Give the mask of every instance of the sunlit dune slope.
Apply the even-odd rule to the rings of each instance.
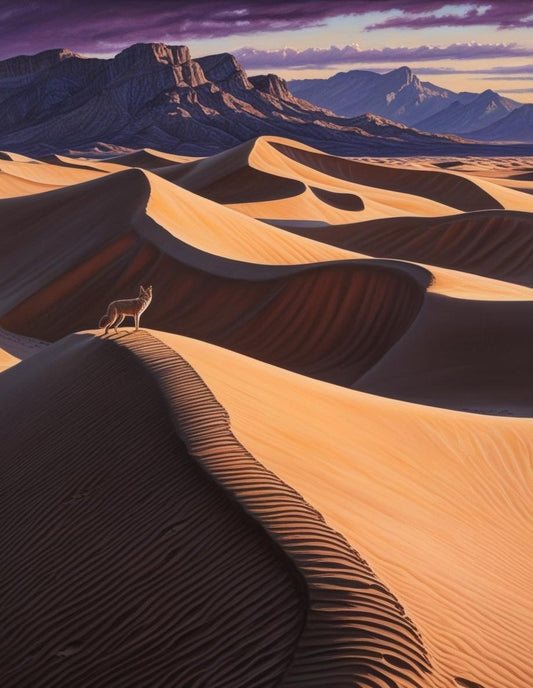
[[[15,356],[9,352],[2,348],[0,348],[0,372],[1,372],[9,368],[18,363],[20,359]]]
[[[0,328],[0,372],[35,354],[47,347],[48,342],[21,336]]]
[[[0,151],[0,161],[4,161],[27,162],[36,162],[35,159],[18,153],[14,153],[9,151]]]
[[[339,260],[356,254],[264,225],[139,170],[133,169],[26,199],[5,199],[0,206],[7,220],[0,238],[2,262],[0,324],[9,331],[52,341],[72,331],[96,326],[112,298],[133,298],[141,283],[154,285],[155,299],[142,321],[149,326],[206,340],[313,377],[351,386],[379,360],[409,328],[420,308],[431,276],[424,268],[389,261]],[[502,288],[490,281],[437,270],[434,289],[439,290],[446,278],[448,294],[460,288],[471,291],[470,298],[531,298],[517,287]],[[219,257],[234,254],[253,262],[241,262]],[[301,263],[305,265],[258,265],[266,262]]]
[[[75,167],[63,168],[56,165],[32,160],[18,160],[18,156],[14,160],[6,159],[6,162],[0,158],[0,199],[40,193],[97,178],[103,173],[95,169]]]
[[[290,227],[294,233],[360,253],[436,265],[518,283],[533,287],[533,213],[506,211],[478,211],[438,218],[402,217],[384,219],[341,226],[314,228]]]
[[[481,178],[453,172],[405,169],[396,167],[365,163],[325,154],[303,145],[288,141],[272,139],[269,144],[283,155],[277,160],[284,160],[284,166],[288,165],[287,160],[292,160],[299,168],[303,166],[340,179],[366,184],[376,188],[415,194],[463,211],[504,208],[518,210],[526,210],[531,207],[531,198],[526,194],[505,188]]]
[[[140,207],[150,191],[143,172],[132,170],[85,185],[33,198],[33,205],[14,200],[10,208],[11,232],[6,230],[0,239],[4,264],[1,280],[3,297],[1,323],[7,330],[52,341],[73,330],[96,326],[112,295],[121,298],[136,295],[139,283],[152,283],[156,297],[143,319],[151,326],[211,341],[282,366],[341,384],[352,384],[401,336],[418,312],[430,275],[425,270],[400,263],[381,261],[350,261],[292,266],[262,266],[230,261],[196,251],[176,240],[141,212],[139,206],[125,203],[137,183]],[[322,245],[297,238],[278,229],[273,232],[287,237],[287,246],[298,249],[300,241],[320,249]],[[191,197],[189,213],[193,216],[193,201],[208,202],[171,186],[182,197]],[[105,202],[89,203],[90,197],[105,190]],[[79,213],[79,202],[84,202],[88,212],[83,218]],[[274,239],[267,232],[263,240],[265,250]],[[236,223],[244,218],[226,210]],[[243,219],[257,230],[259,223]]]
[[[254,142],[247,142],[229,150],[204,159],[162,168],[156,171],[158,175],[204,197],[219,203],[229,204],[233,203],[269,201],[298,196],[303,193],[306,187],[302,181],[269,173],[255,167],[251,163],[251,156],[255,147]]]
[[[156,336],[180,353],[191,364],[228,411],[234,434],[255,457],[296,489],[325,516],[328,523],[344,534],[393,590],[420,631],[432,665],[432,680],[441,687],[529,688],[533,674],[529,637],[533,621],[530,533],[533,521],[532,494],[533,430],[530,419],[496,418],[414,405],[364,394],[300,376],[201,342],[157,332]]]
[[[195,372],[180,356],[157,340],[144,333],[112,342],[75,334],[0,376],[0,399],[9,401],[2,419],[3,459],[0,470],[7,495],[0,506],[4,526],[0,534],[5,558],[0,576],[4,594],[1,680],[6,688],[27,685],[118,685],[153,686],[157,684],[310,687],[432,686],[431,666],[419,635],[398,601],[342,536],[332,530],[300,496],[257,462],[232,434],[227,414]]]
[[[438,197],[438,190],[424,198],[406,184],[397,185],[387,182],[385,194],[359,173],[359,167],[349,171],[352,176],[336,174],[339,158],[319,153],[313,149],[286,139],[273,137],[261,137],[235,148],[199,161],[155,170],[157,174],[205,197],[229,205],[240,212],[257,218],[319,220],[329,223],[338,223],[413,213],[432,216],[455,212],[455,206],[446,205]],[[402,171],[375,165],[367,165],[379,178]],[[331,168],[322,169],[313,158],[314,154],[331,159]],[[304,157],[302,161],[296,161],[292,155],[287,155],[283,146],[289,151],[300,151]],[[446,173],[434,172],[439,179]],[[305,158],[309,152],[312,158]]]
[[[502,185],[499,177],[427,160],[414,169],[342,159],[283,138],[263,137],[205,160],[166,155],[147,149],[97,161],[54,156],[43,162],[0,152],[0,371],[2,455],[1,544],[7,563],[0,568],[3,597],[0,684],[8,688],[184,685],[317,688],[531,688],[533,672],[530,638],[533,625],[532,533],[533,437],[533,281],[531,243],[533,196]],[[135,297],[141,285],[153,284],[153,299],[136,334],[128,321],[117,334],[94,331],[110,300]],[[46,344],[85,328],[94,330]]]

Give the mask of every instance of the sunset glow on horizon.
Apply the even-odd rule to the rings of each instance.
[[[67,48],[87,56],[111,57],[133,43],[148,42],[188,45],[194,57],[223,52],[233,53],[250,75],[272,72],[286,79],[326,78],[338,72],[356,69],[384,72],[406,65],[423,80],[456,91],[481,91],[491,89],[522,102],[533,102],[533,13],[529,2],[397,2],[390,0],[383,2],[336,0],[327,3],[295,0],[285,3],[223,0],[176,3],[170,0],[119,2],[110,3],[100,0],[76,8],[66,0],[38,0],[29,6],[7,2],[0,10],[0,59],[56,48]]]

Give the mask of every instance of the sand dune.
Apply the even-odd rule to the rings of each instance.
[[[9,352],[2,348],[0,348],[0,373],[18,363],[20,359],[15,356]]]
[[[41,218],[50,207],[56,208],[61,195],[61,213],[77,202],[78,195],[105,190],[107,206],[124,210],[122,199],[131,193],[132,183],[122,184],[124,178],[139,185],[138,198],[142,206],[141,191],[147,192],[144,175],[139,170],[114,175],[79,188],[72,188],[33,198],[34,206],[15,200],[10,210],[14,233],[4,235],[3,252],[5,263],[3,279],[5,298],[0,322],[7,330],[54,341],[71,331],[94,326],[104,313],[110,292],[122,298],[137,292],[138,283],[152,283],[157,297],[144,319],[150,326],[201,338],[318,378],[350,385],[386,352],[415,318],[431,276],[422,269],[390,261],[348,261],[332,263],[314,263],[307,266],[253,266],[212,256],[208,262],[205,255],[182,245],[158,240],[159,228],[142,226],[137,234],[128,226],[138,208],[130,208],[123,217],[115,215],[114,222],[98,223],[98,231],[85,232],[85,241],[79,241],[75,222],[52,215],[56,221],[43,242],[43,224],[33,225],[27,220],[29,214]],[[42,257],[43,249],[53,259],[47,264]],[[104,203],[89,206],[101,214]],[[27,229],[23,236],[19,229],[22,224]],[[80,220],[87,226],[87,216]],[[168,244],[168,252],[160,249]],[[149,230],[152,241],[146,240]]]
[[[208,158],[157,170],[158,175],[206,198],[224,204],[238,203],[244,200],[251,203],[289,198],[302,194],[307,186],[301,181],[268,173],[254,167],[248,162],[255,146],[251,143],[245,143],[235,148]]]
[[[36,162],[36,160],[32,158],[18,153],[14,153],[9,151],[0,151],[0,160],[4,161],[4,160],[8,161],[25,162]]]
[[[0,574],[4,596],[0,683],[8,687],[166,685],[406,688],[530,688],[533,677],[528,641],[533,621],[530,536],[531,512],[533,281],[531,243],[533,196],[527,192],[526,163],[509,159],[356,161],[329,156],[287,139],[263,137],[207,159],[172,156],[148,149],[97,159],[56,156],[41,161],[0,153],[0,398],[2,402],[2,543],[7,563]],[[112,299],[133,297],[141,284],[153,284],[154,297],[140,324],[158,331],[133,333],[131,324],[102,339],[92,329]]]
[[[157,297],[144,319],[148,326],[205,340],[317,378],[351,386],[388,351],[412,323],[421,306],[431,276],[426,270],[404,263],[356,260],[339,262],[340,257],[356,258],[356,254],[284,232],[219,206],[140,170],[128,170],[31,198],[3,200],[5,212],[10,220],[0,238],[3,260],[0,324],[6,329],[27,336],[54,341],[74,330],[94,328],[112,297],[123,298],[136,294],[140,283],[152,283]],[[232,254],[260,262],[307,262],[308,266],[259,266],[218,257]],[[439,292],[443,275],[434,270],[435,288]],[[478,279],[473,286],[480,291],[486,287]],[[465,276],[454,276],[465,289]],[[491,298],[504,298],[497,288]]]
[[[107,158],[107,161],[116,163],[120,165],[131,167],[139,167],[150,170],[190,162],[196,159],[189,156],[177,155],[169,153],[164,153],[151,149],[144,149],[130,153],[126,153]]]
[[[533,339],[533,302],[482,302],[452,299],[435,294],[426,296],[424,305],[416,321],[399,343],[356,383],[357,388],[372,393],[432,405],[497,415],[533,416],[533,401],[530,391],[533,381],[533,358],[531,354]]]
[[[492,417],[415,405],[348,390],[291,373],[202,342],[157,332],[156,336],[180,353],[196,370],[229,413],[233,432],[254,457],[300,492],[357,549],[397,596],[420,632],[434,670],[426,685],[450,686],[479,684],[486,688],[530,688],[533,666],[528,639],[533,617],[530,537],[533,433],[530,419]]]
[[[277,137],[261,137],[231,150],[190,164],[156,170],[157,174],[201,195],[227,204],[245,214],[256,218],[285,219],[299,217],[324,220],[330,223],[336,223],[414,213],[433,215],[455,212],[455,207],[449,206],[431,197],[425,198],[413,193],[406,184],[396,190],[392,184],[385,195],[359,175],[336,174],[334,166],[323,170],[312,155],[322,155],[307,146]],[[340,209],[328,201],[319,202],[311,187],[328,194],[349,194],[358,200],[356,205]],[[297,163],[290,154],[292,144],[304,157],[308,152],[311,157]],[[389,169],[376,165],[367,167],[376,170],[378,177]],[[297,203],[286,201],[294,196],[298,196]],[[331,156],[325,156],[333,161],[342,160]]]
[[[2,382],[4,452],[1,478],[11,497],[2,501],[3,543],[2,590],[9,601],[3,611],[4,636],[0,677],[4,686],[126,685],[152,686],[158,683],[247,685],[276,686],[290,664],[305,620],[305,595],[295,569],[246,514],[200,472],[175,430],[155,385],[133,357],[106,343],[93,344],[77,336],[4,374]]]
[[[351,181],[357,181],[369,186],[396,191],[411,193],[416,189],[416,194],[458,209],[464,211],[501,207],[500,203],[476,184],[462,176],[458,176],[445,172],[433,173],[405,170],[379,165],[371,165],[323,154],[302,145],[297,147],[280,142],[273,141],[269,144],[285,157],[299,164],[314,168],[330,176]]]
[[[298,219],[319,220],[332,224],[400,216],[419,215],[430,217],[466,211],[503,208],[520,211],[533,210],[533,203],[529,197],[512,189],[506,189],[483,178],[425,168],[419,170],[396,166],[352,161],[320,153],[307,146],[276,137],[262,137],[204,160],[152,170],[159,175],[205,197],[228,205],[242,213],[260,219],[285,220]],[[340,206],[332,200],[334,194],[343,194],[346,202]],[[318,189],[319,203],[312,191]]]
[[[10,594],[3,618],[7,636],[0,673],[4,685],[97,685],[133,682],[140,686],[175,680],[180,684],[283,686],[359,685],[368,687],[397,680],[419,687],[431,667],[419,635],[396,599],[352,548],[298,494],[257,463],[231,433],[226,413],[190,366],[161,342],[143,334],[111,343],[83,335],[72,336],[4,375],[0,393],[10,401],[5,423],[7,456],[2,465],[3,482],[17,486],[17,497],[2,504],[5,545],[17,538],[2,575],[2,588]],[[78,410],[80,403],[85,411],[82,424]],[[32,628],[20,634],[23,621]]]
[[[294,233],[360,253],[379,257],[384,256],[432,265],[436,265],[502,280],[507,280],[533,287],[533,213],[505,211],[478,211],[439,218],[393,218],[325,228],[290,228]]]
[[[102,172],[79,167],[62,168],[56,165],[32,160],[6,160],[5,162],[0,159],[0,199],[39,193],[83,182],[101,176]]]
[[[18,335],[0,328],[0,372],[16,364],[21,360],[25,359],[41,351],[48,346],[48,342]]]

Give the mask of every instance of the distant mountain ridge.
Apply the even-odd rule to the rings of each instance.
[[[407,67],[401,67],[385,74],[359,70],[339,73],[327,79],[291,80],[288,85],[295,95],[343,116],[354,117],[367,112],[428,132],[465,135],[493,123],[521,106],[518,102],[488,90],[480,94],[465,92],[456,93],[428,82],[423,82]]]
[[[474,131],[469,135],[477,140],[486,141],[513,141],[524,142],[531,141],[533,129],[533,104],[525,104],[520,107],[511,111],[508,115],[485,127],[480,130]]]
[[[463,103],[455,101],[447,107],[434,115],[419,122],[418,126],[425,131],[437,133],[453,133],[463,135],[467,135],[471,132],[489,125],[504,117],[520,106],[514,101],[503,97],[491,90],[486,90],[468,103]]]
[[[351,117],[369,112],[395,121],[410,126],[438,112],[457,99],[465,103],[474,98],[476,94],[470,93],[457,94],[452,91],[421,80],[408,67],[404,66],[384,74],[361,70],[354,70],[339,73],[327,79],[314,79],[290,81],[288,85],[292,93],[313,103],[327,108],[340,115]]]
[[[445,155],[468,151],[482,155],[484,149],[454,137],[428,134],[373,115],[355,118],[344,118],[300,98],[291,92],[284,80],[273,74],[249,77],[234,57],[227,53],[192,59],[187,46],[171,46],[161,43],[131,45],[111,59],[86,58],[66,49],[51,50],[31,56],[20,56],[0,62],[0,149],[36,156],[73,151],[86,152],[148,148],[188,155],[210,155],[261,135],[283,135],[336,155],[409,155],[422,154]],[[404,80],[416,81],[404,73]]]

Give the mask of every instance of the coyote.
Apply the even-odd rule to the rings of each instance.
[[[118,332],[117,328],[127,316],[133,316],[135,321],[135,330],[139,330],[139,324],[140,316],[146,309],[149,305],[152,299],[152,286],[150,285],[145,289],[140,285],[139,297],[132,299],[117,300],[110,303],[104,316],[100,319],[99,328],[105,327],[105,333],[106,335],[112,326],[117,334]]]

